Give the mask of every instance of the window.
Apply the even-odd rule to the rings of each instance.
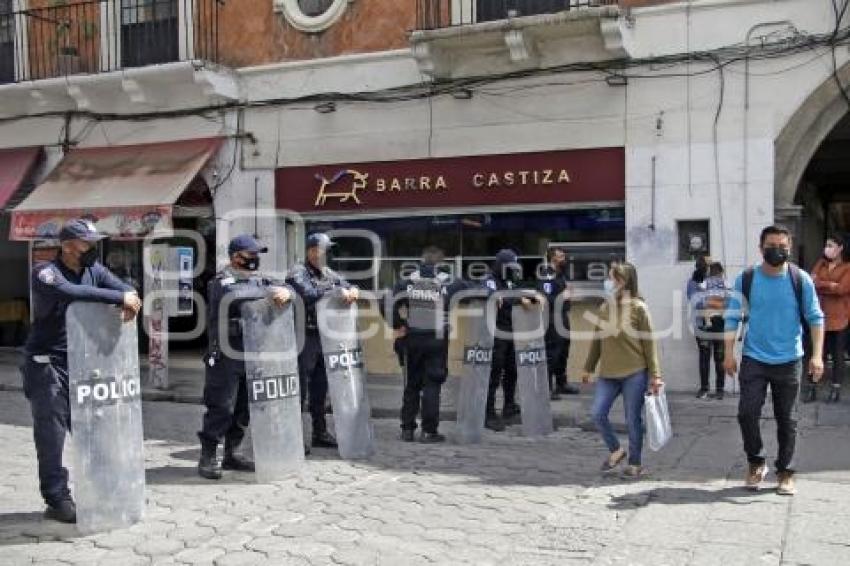
[[[594,279],[586,266],[601,259],[606,262],[612,250],[621,256],[625,237],[625,217],[623,208],[531,212],[487,213],[386,218],[361,220],[308,222],[306,232],[341,230],[362,230],[379,239],[382,253],[378,266],[373,265],[373,245],[366,237],[334,236],[336,244],[329,257],[331,267],[342,272],[359,272],[352,282],[369,289],[389,288],[416,265],[425,246],[434,244],[444,250],[446,259],[457,273],[468,279],[480,277],[492,261],[494,254],[503,247],[516,250],[523,265],[524,278],[530,282],[550,242],[565,243],[575,264],[571,274],[578,281]],[[370,274],[369,270],[377,272],[377,279]]]
[[[124,67],[134,67],[171,62],[179,60],[179,20],[177,0],[121,0],[121,59]]]
[[[336,23],[346,11],[348,4],[355,0],[274,0],[275,10],[282,13],[288,23],[297,30],[308,33],[318,33],[326,30]]]
[[[684,262],[691,261],[695,261],[696,257],[710,254],[710,224],[709,220],[681,220],[677,222],[678,244],[678,260]]]
[[[505,0],[501,1],[485,0],[476,0],[477,21],[481,22],[504,19],[511,17],[515,17],[557,12],[570,9],[570,0]]]
[[[298,0],[298,5],[304,15],[312,17],[320,16],[328,11],[334,5],[334,0]]]
[[[13,0],[0,0],[0,84],[14,82],[15,78],[15,36],[16,32],[15,19],[15,15],[13,12]]]

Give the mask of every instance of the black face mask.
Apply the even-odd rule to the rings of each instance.
[[[99,255],[98,252],[98,248],[95,246],[80,254],[79,258],[80,266],[87,268],[92,267],[98,259]]]
[[[248,258],[240,256],[241,264],[244,270],[251,271],[256,271],[259,269],[260,261],[259,257],[252,257]]]
[[[764,249],[763,253],[763,257],[766,263],[767,263],[773,267],[779,267],[788,261],[789,257],[789,251],[783,248],[775,247],[769,247]]]

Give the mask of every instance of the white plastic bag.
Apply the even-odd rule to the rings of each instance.
[[[665,392],[662,388],[657,395],[648,394],[645,401],[646,423],[647,434],[649,447],[654,451],[658,451],[665,446],[672,436],[672,431]]]

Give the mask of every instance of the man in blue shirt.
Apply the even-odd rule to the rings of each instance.
[[[734,350],[737,330],[741,321],[742,303],[748,300],[749,315],[740,371],[740,394],[738,418],[749,465],[746,486],[756,491],[767,474],[760,429],[761,412],[770,386],[777,429],[778,455],[775,463],[779,482],[778,494],[794,495],[793,466],[797,423],[796,408],[802,372],[804,322],[811,330],[812,353],[808,371],[816,382],[823,374],[822,346],[824,317],[810,276],[789,262],[791,239],[789,231],[781,226],[770,226],[761,231],[760,248],[764,262],[747,273],[738,276],[725,318],[725,371],[733,377],[739,372]],[[744,279],[750,281],[748,290]]]
[[[98,253],[97,242],[105,237],[98,233],[91,222],[84,220],[72,220],[65,224],[59,234],[61,253],[54,261],[38,263],[33,270],[31,283],[34,318],[32,328],[25,347],[25,359],[22,366],[24,392],[31,405],[41,493],[47,504],[46,517],[71,524],[76,521],[76,509],[68,487],[68,473],[62,464],[63,447],[66,434],[70,429],[70,416],[66,324],[65,317],[68,306],[75,301],[106,303],[122,307],[125,321],[132,321],[142,306],[135,290],[123,282],[97,261]]]

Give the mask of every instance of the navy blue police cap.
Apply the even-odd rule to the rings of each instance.
[[[89,242],[96,242],[104,239],[108,236],[98,232],[95,226],[90,220],[82,219],[73,219],[65,223],[61,229],[59,235],[60,242],[78,239]]]
[[[268,253],[268,248],[260,244],[253,236],[246,234],[235,236],[230,242],[228,248],[229,256],[239,252],[260,253]]]
[[[314,233],[309,235],[306,239],[306,248],[309,249],[314,247],[318,247],[323,250],[325,250],[334,245],[334,244],[328,235],[324,233]]]

